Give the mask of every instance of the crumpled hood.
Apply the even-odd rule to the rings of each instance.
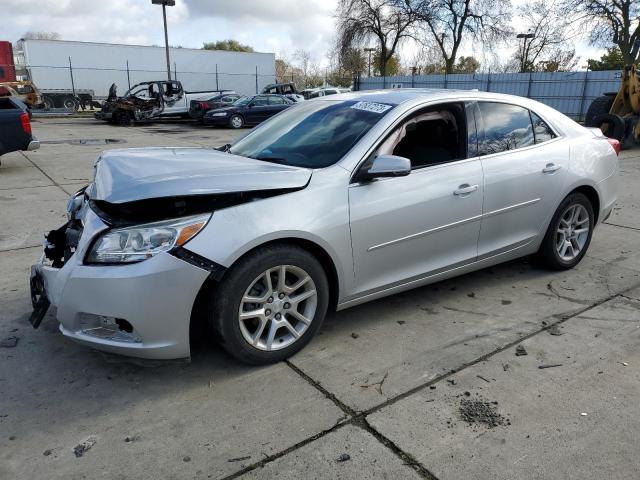
[[[207,148],[140,148],[111,150],[102,153],[96,162],[94,182],[87,192],[91,200],[100,200],[112,203],[123,203],[147,199],[180,196],[208,195],[222,193],[258,191],[299,188],[306,186],[312,174],[310,169],[280,165],[247,158]]]

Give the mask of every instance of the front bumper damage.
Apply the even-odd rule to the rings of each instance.
[[[200,288],[211,272],[169,253],[161,253],[142,262],[123,265],[84,265],[83,259],[94,238],[109,227],[90,209],[85,207],[82,223],[72,220],[60,229],[49,233],[42,258],[32,268],[31,285],[35,311],[33,316],[44,315],[38,308],[46,310],[47,302],[56,307],[61,333],[75,341],[102,351],[149,359],[168,359],[190,357],[189,334],[191,311]]]

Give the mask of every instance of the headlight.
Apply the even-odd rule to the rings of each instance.
[[[206,214],[170,220],[109,230],[96,240],[87,257],[87,263],[129,263],[138,262],[149,258],[159,253],[168,251],[175,247],[182,246],[199,232],[206,224],[210,218],[211,214]]]
[[[219,112],[211,114],[212,117],[220,117],[227,116],[227,112]]]

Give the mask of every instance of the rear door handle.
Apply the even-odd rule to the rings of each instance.
[[[474,192],[478,189],[478,185],[477,184],[475,185],[463,184],[458,187],[459,188],[452,193],[457,196],[465,196],[470,194]]]
[[[542,171],[544,173],[553,173],[560,169],[561,167],[560,165],[556,165],[553,163],[548,163]]]

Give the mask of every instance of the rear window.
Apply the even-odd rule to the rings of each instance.
[[[484,128],[484,134],[479,137],[479,155],[489,155],[532,145],[535,143],[531,119],[528,109],[518,106],[504,103],[478,102]]]
[[[288,108],[233,144],[230,151],[234,154],[275,163],[312,168],[324,168],[337,162],[378,122],[393,109],[394,105],[350,100],[351,101],[327,101],[303,102]]]

